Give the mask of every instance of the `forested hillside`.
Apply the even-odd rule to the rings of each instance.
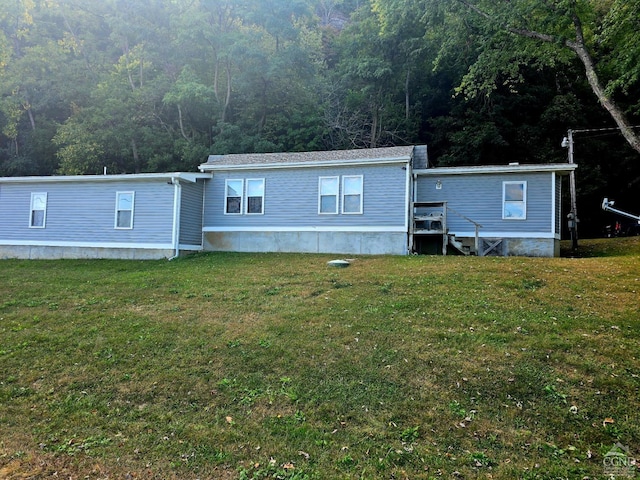
[[[575,134],[575,161],[579,163],[578,192],[583,229],[596,233],[607,219],[597,208],[602,196],[616,197],[620,206],[637,212],[640,181],[640,103],[640,0],[67,0],[2,0],[0,7],[0,176],[70,174],[125,173],[195,169],[210,154],[355,148],[426,143],[436,165],[566,162],[567,150],[559,146],[568,129],[590,131]]]

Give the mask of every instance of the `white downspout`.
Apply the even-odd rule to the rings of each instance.
[[[405,213],[405,227],[407,234],[407,243],[406,248],[407,254],[411,254],[413,245],[413,203],[415,200],[415,192],[416,188],[415,185],[416,181],[413,172],[413,156],[406,166],[407,171],[406,174],[406,185],[405,204],[407,207]]]
[[[170,261],[178,257],[180,252],[179,246],[180,240],[180,224],[181,196],[181,185],[178,178],[173,177],[170,183],[174,185],[174,204],[173,211],[174,209],[173,226],[173,235],[172,242],[174,246],[175,251],[174,256],[168,259]]]

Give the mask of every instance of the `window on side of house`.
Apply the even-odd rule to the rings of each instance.
[[[264,203],[265,181],[264,179],[247,179],[246,184],[246,214],[264,214]]]
[[[363,175],[353,175],[351,176],[343,176],[342,181],[342,213],[347,214],[362,214],[363,210]]]
[[[133,229],[134,204],[134,192],[116,192],[116,199],[115,226],[116,229]]]
[[[505,181],[503,184],[503,219],[508,220],[522,220],[526,219],[527,209],[526,203],[527,195],[527,181]]]
[[[338,214],[339,176],[335,176],[331,177],[319,177],[319,214]]]
[[[227,179],[225,182],[225,214],[234,215],[242,214],[242,207],[243,189],[244,183],[242,179]]]
[[[47,193],[31,193],[30,220],[29,228],[45,228],[46,219],[47,197]]]

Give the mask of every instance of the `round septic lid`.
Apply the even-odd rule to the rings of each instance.
[[[327,265],[334,267],[344,268],[349,266],[350,264],[351,263],[345,260],[333,260],[326,263],[329,264]]]

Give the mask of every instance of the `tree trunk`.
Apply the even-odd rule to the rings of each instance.
[[[29,108],[31,107],[27,108],[27,113],[29,118],[30,124],[32,128],[32,131],[35,131],[36,129],[35,119],[31,108]]]
[[[24,102],[22,102],[22,106],[27,113],[32,131],[35,131],[36,129],[35,119],[31,105],[30,98],[28,91],[25,91],[25,95]]]
[[[128,81],[132,91],[135,91],[135,86],[131,72],[129,66],[129,62],[130,52],[128,43],[125,38],[125,42],[122,48],[123,54],[126,58],[126,68]]]
[[[29,116],[29,122],[31,125],[31,130],[35,132],[36,128],[36,120],[34,116],[33,115],[33,110],[32,110],[30,105],[26,107],[27,113],[28,118]]]
[[[179,118],[178,117],[180,130],[183,137],[187,142],[191,142],[190,138],[187,136],[184,129],[183,118],[182,110],[180,104],[177,105]]]
[[[374,148],[377,146],[378,134],[379,107],[375,104],[372,109],[372,119],[370,131],[370,143],[369,148]]]
[[[268,92],[269,82],[264,79],[262,80],[263,88],[261,94],[261,101],[260,99],[261,107],[261,111],[260,118],[258,122],[258,133],[262,133],[263,129],[266,124],[268,112]]]
[[[228,58],[227,61],[226,66],[227,86],[225,100],[222,113],[221,121],[224,122],[226,121],[227,113],[228,108],[230,104],[232,90],[231,87],[231,79],[232,81],[231,72],[231,62]]]
[[[585,45],[582,26],[579,18],[574,13],[573,20],[576,31],[576,41],[566,41],[567,47],[574,51],[584,65],[588,82],[601,104],[609,113],[617,125],[626,141],[630,144],[633,149],[640,153],[640,137],[633,130],[632,126],[627,119],[624,113],[618,106],[606,93],[600,81],[595,68],[593,59]]]
[[[620,130],[624,138],[635,151],[640,153],[640,136],[634,132],[624,113],[616,103],[606,93],[601,83],[595,68],[595,63],[586,46],[581,21],[575,11],[572,16],[576,37],[575,41],[565,40],[564,45],[576,54],[584,66],[589,85],[601,104],[608,112]],[[502,28],[513,34],[549,43],[559,43],[559,37],[527,29],[515,28],[502,24]],[[496,21],[493,17],[467,0],[458,0],[465,6],[478,14],[491,21]]]
[[[409,91],[410,77],[410,69],[408,68],[407,70],[405,82],[405,118],[408,122],[410,115],[410,95]]]
[[[137,147],[137,143],[133,137],[131,140],[132,151],[134,160],[134,169],[136,174],[140,173],[141,170],[140,165],[139,156]]]
[[[216,57],[214,64],[214,80],[213,84],[214,94],[216,100],[219,104],[220,99],[219,98],[219,90],[218,92],[219,84],[219,62]]]
[[[142,55],[141,55],[139,67],[139,87],[141,88],[143,85],[144,64],[144,61]]]

